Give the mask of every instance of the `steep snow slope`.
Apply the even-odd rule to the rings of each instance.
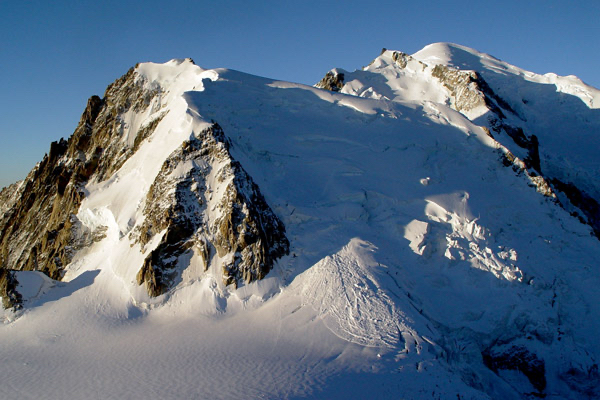
[[[600,245],[590,228],[568,214],[527,168],[507,168],[508,143],[477,124],[491,109],[475,90],[462,113],[456,110],[456,97],[433,74],[432,59],[452,65],[459,50],[477,57],[483,65],[501,65],[499,61],[458,46],[434,45],[412,56],[401,70],[394,70],[399,56],[387,51],[363,71],[345,74],[342,94],[223,69],[204,70],[187,61],[139,65],[134,72],[148,91],[157,93],[144,113],[127,112],[120,141],[135,141],[137,131],[157,115],[163,115],[153,130],[113,175],[88,181],[76,217],[82,232],[98,232],[96,239],[76,254],[59,283],[32,272],[15,272],[24,308],[4,312],[0,335],[5,362],[2,372],[10,386],[7,398],[38,397],[146,398],[150,397],[281,398],[309,397],[348,398],[592,398],[599,395],[598,354],[600,276],[597,267]],[[244,256],[233,247],[220,254],[218,247],[225,188],[238,177],[245,177],[240,204],[247,221],[270,221],[248,211],[259,197],[283,225],[290,248],[263,280],[230,282],[223,267]],[[194,226],[193,234],[176,238],[193,250],[171,254],[166,271],[175,275],[164,292],[152,293],[137,276],[155,249],[170,247],[169,226],[147,209],[149,197],[164,212]],[[594,157],[588,152],[580,154],[582,165],[594,165]],[[178,190],[183,187],[186,201],[179,203]],[[152,231],[147,240],[140,240],[145,231]],[[224,136],[215,133],[217,122]]]
[[[526,71],[483,53],[458,45],[446,43],[437,43],[428,46],[411,56],[397,51],[385,51],[363,70],[351,72],[336,69],[329,72],[329,82],[333,80],[338,84],[334,88],[324,80],[318,86],[363,97],[401,101],[429,101],[450,106],[459,111],[476,124],[488,127],[495,138],[513,154],[521,159],[534,174],[545,177],[559,197],[563,206],[587,221],[600,236],[600,164],[596,156],[600,129],[600,91],[587,85],[574,76],[561,77],[554,74],[541,75]]]
[[[597,135],[600,130],[600,91],[587,85],[574,76],[561,77],[551,73],[541,75],[526,71],[490,56],[458,45],[442,44],[433,44],[414,54],[414,58],[428,63],[442,53],[446,65],[478,71],[498,96],[506,101],[515,112],[506,114],[508,122],[516,126],[521,126],[528,135],[536,135],[539,139],[543,171],[564,181],[573,181],[597,199],[600,195],[600,190],[597,185],[599,168],[598,159],[595,155],[598,149]]]

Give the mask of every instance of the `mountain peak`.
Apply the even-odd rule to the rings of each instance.
[[[469,48],[449,43],[435,43],[414,54],[386,50],[362,71],[331,70],[315,88],[222,69],[203,69],[188,59],[137,65],[107,88],[104,98],[91,97],[71,138],[50,144],[50,151],[24,181],[0,191],[0,295],[7,310],[0,311],[0,349],[6,361],[0,370],[21,397],[62,397],[65,381],[77,382],[78,397],[101,390],[104,397],[259,398],[334,397],[489,398],[597,398],[600,393],[598,368],[600,319],[600,162],[597,156],[600,123],[594,91],[570,77],[536,75]],[[46,367],[66,359],[49,375]]]
[[[500,61],[493,57],[468,47],[452,43],[444,42],[429,44],[414,54],[413,57],[428,64],[441,64],[451,66],[460,67],[464,69],[477,69],[482,59],[490,59]]]

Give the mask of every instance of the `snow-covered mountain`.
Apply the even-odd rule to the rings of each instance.
[[[140,64],[109,86],[103,98],[92,96],[72,137],[53,143],[48,154],[25,179],[0,191],[0,292],[4,306],[0,333],[7,398],[39,397],[50,398],[440,398],[481,399],[510,398],[597,398],[600,394],[600,376],[598,370],[600,319],[600,191],[599,176],[600,92],[572,76],[537,75],[460,45],[437,43],[412,55],[385,50],[369,66],[354,72],[333,69],[314,87],[268,79],[224,69],[203,70],[189,59]]]

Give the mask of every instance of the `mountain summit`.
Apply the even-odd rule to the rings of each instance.
[[[527,398],[595,398],[600,396],[599,348],[600,294],[600,162],[597,157],[600,129],[600,92],[572,76],[538,75],[463,46],[437,42],[412,55],[386,49],[366,67],[355,72],[333,69],[314,87],[262,78],[227,69],[202,69],[190,59],[138,64],[108,87],[103,97],[91,96],[73,136],[52,143],[49,152],[25,179],[0,191],[0,293],[4,307],[0,336],[9,398],[31,397],[164,398],[458,398],[462,399]]]

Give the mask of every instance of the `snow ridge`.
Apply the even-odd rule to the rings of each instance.
[[[73,138],[52,144],[50,152],[23,183],[2,192],[2,271],[6,271],[6,292],[18,291],[22,308],[2,310],[0,336],[8,398],[83,396],[143,398],[355,398],[596,398],[600,396],[599,343],[600,241],[592,235],[599,196],[597,148],[597,92],[574,78],[536,75],[462,46],[439,43],[411,55],[387,50],[361,71],[333,70],[315,87],[266,79],[226,69],[204,70],[188,59],[138,65],[108,88],[104,99],[91,98]],[[53,278],[25,269],[36,269],[36,261],[54,261]]]

